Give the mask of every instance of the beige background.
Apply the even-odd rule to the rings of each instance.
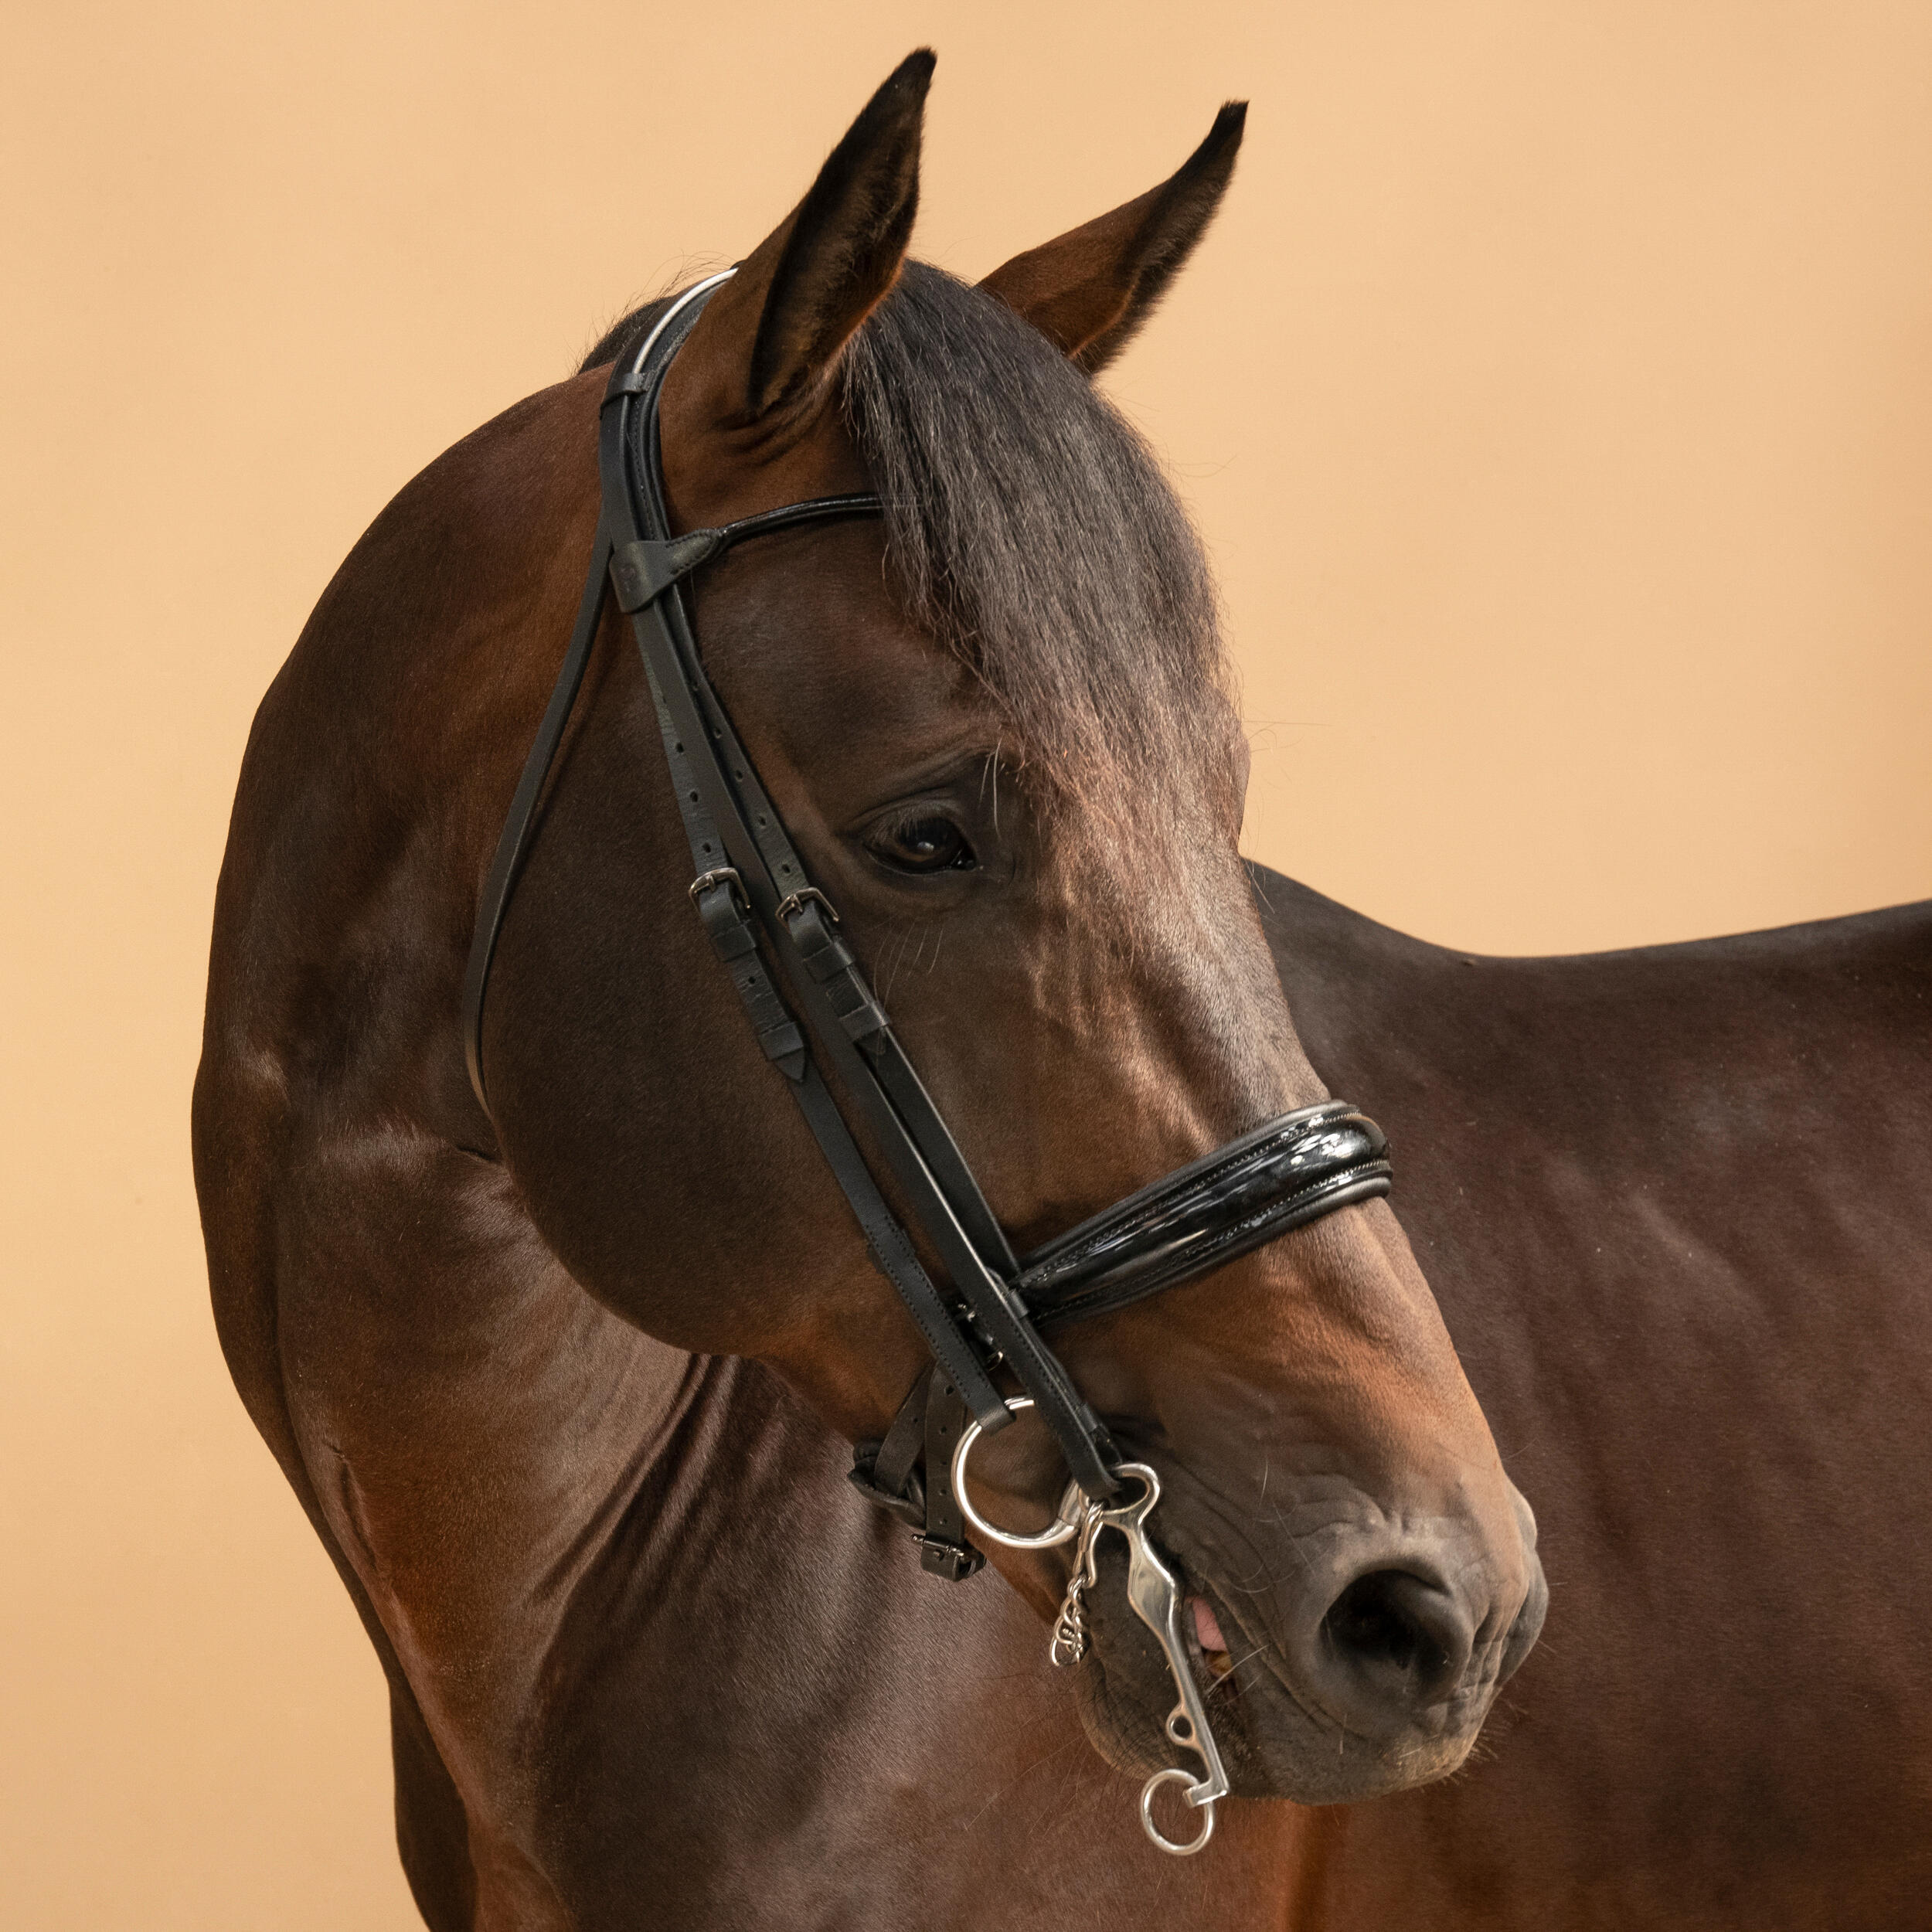
[[[68,4],[15,9],[0,115],[5,241],[4,1165],[0,1325],[0,1918],[9,1928],[368,1928],[414,1923],[390,1847],[379,1677],[342,1592],[229,1389],[208,1321],[185,1145],[211,890],[250,713],[332,568],[388,495],[461,432],[569,368],[602,322],[689,264],[742,253],[781,214],[875,83],[920,39],[937,44],[921,251],[969,275],[1149,185],[1189,151],[1225,95],[1252,96],[1251,134],[1230,207],[1193,270],[1109,386],[1176,468],[1219,559],[1257,746],[1250,849],[1391,922],[1458,945],[1518,951],[1646,942],[1857,910],[1931,890],[1932,9],[1831,0],[1293,4],[651,5]]]

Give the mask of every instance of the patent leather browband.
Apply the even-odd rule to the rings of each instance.
[[[612,373],[600,415],[602,517],[575,630],[514,796],[481,897],[464,988],[463,1037],[471,1083],[487,1111],[482,1020],[496,943],[538,820],[536,810],[608,604],[628,617],[648,679],[695,873],[689,894],[764,1052],[784,1079],[855,1216],[874,1261],[900,1295],[934,1356],[882,1442],[860,1444],[852,1479],[860,1491],[914,1525],[927,1569],[957,1580],[979,1567],[948,1473],[968,1416],[990,1434],[1012,1420],[996,1376],[1015,1379],[1053,1434],[1076,1482],[1090,1499],[1116,1495],[1120,1453],[1043,1338],[1041,1330],[1099,1314],[1202,1274],[1323,1213],[1389,1191],[1389,1167],[1379,1130],[1344,1103],[1331,1101],[1282,1116],[1151,1185],[1019,1260],[909,1060],[824,895],[813,884],[702,666],[683,588],[692,573],[747,539],[816,522],[880,513],[879,498],[862,494],[801,502],[717,529],[672,534],[663,498],[657,410],[663,379],[682,342],[725,274],[698,284],[674,301]],[[937,1284],[855,1139],[847,1107],[869,1134],[907,1216],[944,1272]]]

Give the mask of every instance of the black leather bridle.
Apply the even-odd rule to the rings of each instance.
[[[857,494],[799,502],[719,528],[672,535],[663,498],[658,413],[662,383],[678,349],[726,271],[682,294],[613,372],[600,413],[602,516],[574,633],[513,799],[479,905],[464,985],[463,1024],[469,1078],[487,1111],[481,1032],[489,970],[500,928],[532,838],[541,794],[610,597],[630,618],[648,678],[696,873],[689,894],[767,1057],[781,1071],[858,1220],[874,1261],[901,1296],[934,1356],[882,1443],[860,1444],[851,1478],[866,1495],[914,1525],[926,1569],[957,1581],[980,1567],[951,1485],[952,1450],[969,1413],[988,1434],[1005,1427],[1014,1413],[993,1379],[1003,1365],[1039,1409],[1087,1498],[1116,1495],[1119,1451],[1044,1339],[1044,1332],[1193,1278],[1323,1214],[1389,1192],[1391,1172],[1380,1130],[1345,1103],[1332,1100],[1282,1115],[1135,1193],[1022,1260],[1014,1252],[817,888],[705,673],[681,584],[690,574],[741,541],[810,523],[880,514],[878,497]],[[860,1151],[821,1063],[862,1122],[945,1279],[936,1284]]]

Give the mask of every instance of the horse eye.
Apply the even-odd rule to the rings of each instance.
[[[869,842],[869,849],[884,862],[898,870],[919,874],[972,869],[978,863],[973,850],[960,828],[948,818],[935,815],[889,827]]]

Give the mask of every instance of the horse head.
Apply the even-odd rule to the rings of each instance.
[[[1207,228],[1233,169],[1243,115],[1231,107],[1179,173],[1145,196],[1009,262],[975,287],[908,260],[930,56],[915,54],[886,80],[791,213],[710,298],[662,380],[663,495],[676,530],[711,529],[805,498],[876,490],[883,515],[787,529],[723,555],[689,580],[704,667],[795,845],[1015,1249],[1023,1253],[1263,1121],[1327,1097],[1295,1035],[1238,849],[1247,763],[1200,546],[1145,447],[1091,379],[1132,338]],[[1511,1485],[1396,1215],[1374,1199],[1268,1241],[1187,1283],[1053,1332],[1060,1361],[1123,1454],[1158,1471],[1163,1497],[1151,1532],[1182,1577],[1187,1645],[1237,1793],[1327,1802],[1387,1792],[1454,1770],[1539,1627],[1544,1595],[1529,1509]],[[651,688],[609,613],[498,947],[480,1040],[490,1111],[454,1097],[463,1140],[500,1156],[542,1236],[590,1294],[665,1343],[766,1362],[851,1442],[878,1442],[930,1362],[926,1341],[881,1274],[688,902],[691,868]],[[492,621],[519,660],[543,658],[567,622],[563,566],[590,538],[600,368],[635,349],[663,304],[626,319],[543,408],[541,515],[471,501],[528,577]],[[1168,1764],[1166,1669],[1126,1606],[1124,1549],[1103,1540],[1087,1604],[1093,1640],[1080,1680],[1090,1735],[1123,1767]],[[1030,1419],[976,1446],[974,1501],[989,1518],[1036,1527],[1051,1517],[1066,1474],[1052,1437]],[[464,859],[480,875],[528,728],[533,673],[498,678],[476,712],[522,719],[477,760]],[[1049,1621],[1068,1583],[1068,1552],[998,1549],[992,1560]],[[811,1562],[777,1522],[743,1526],[784,1564]]]

